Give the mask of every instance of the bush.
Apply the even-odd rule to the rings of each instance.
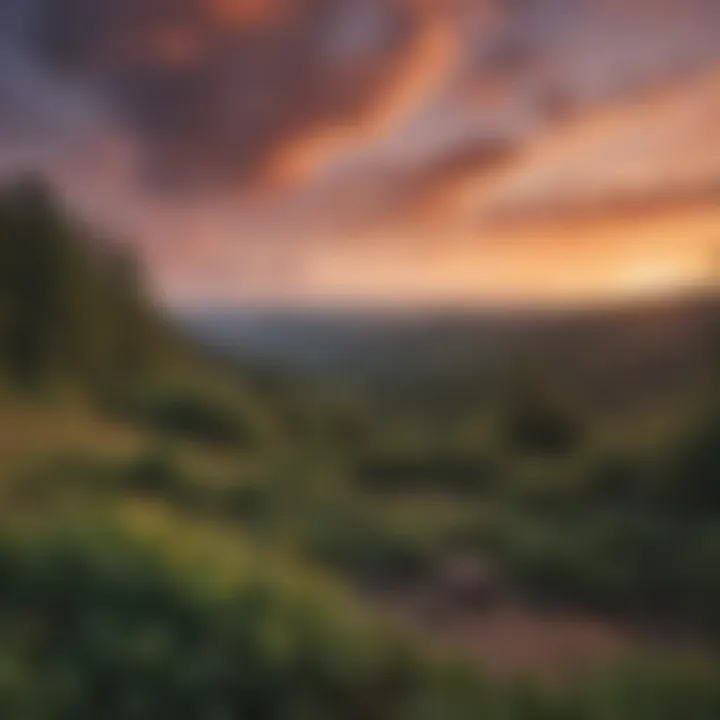
[[[312,527],[307,531],[304,541],[311,556],[322,563],[361,582],[380,583],[401,583],[427,573],[434,565],[438,548],[434,546],[432,539],[396,524],[381,521],[369,511],[352,510],[348,508],[331,508],[326,515],[313,519]]]
[[[153,430],[167,436],[209,444],[247,448],[253,447],[258,440],[257,429],[250,418],[246,417],[238,406],[211,396],[189,390],[176,389],[157,393],[146,400],[140,409],[141,419]]]
[[[398,643],[374,628],[343,602],[259,570],[228,574],[220,564],[208,575],[208,564],[172,558],[177,552],[126,535],[82,529],[22,538],[4,536],[0,542],[0,617],[5,665],[0,664],[0,707],[5,706],[4,718],[118,718],[139,719],[221,717],[276,718],[338,718],[395,717],[413,685],[419,685],[421,666]]]
[[[181,494],[184,483],[184,479],[169,454],[157,447],[139,455],[118,468],[119,482],[123,489],[162,496],[177,495]]]
[[[365,615],[332,587],[264,558],[251,559],[238,545],[228,546],[196,528],[158,522],[144,535],[114,527],[78,526],[19,532],[4,530],[0,536],[0,630],[4,640],[0,656],[0,711],[5,720],[96,720],[177,720],[203,718],[249,718],[260,720],[470,720],[681,720],[719,717],[720,695],[717,673],[706,668],[637,666],[620,673],[578,680],[571,687],[552,691],[524,683],[490,687],[465,665],[432,660]]]
[[[363,456],[358,462],[355,472],[356,478],[361,487],[376,492],[421,492],[428,491],[466,495],[481,495],[489,493],[496,487],[498,471],[493,462],[486,457],[471,453],[452,450],[430,450],[420,452],[416,451],[384,453]]]
[[[572,512],[565,516],[539,518],[526,514],[502,517],[487,542],[510,577],[512,585],[532,599],[579,606],[651,621],[675,618],[688,629],[698,626],[709,632],[720,632],[720,583],[715,569],[720,561],[720,526],[712,522],[693,522],[642,509],[603,508],[597,511]]]
[[[649,485],[652,474],[651,470],[643,460],[634,453],[612,450],[598,456],[590,458],[589,467],[583,469],[581,480],[582,489],[587,491],[587,499],[610,503],[616,503],[645,502],[651,498],[652,489]]]
[[[718,515],[720,511],[720,408],[713,408],[712,411],[702,414],[686,431],[672,451],[666,476],[666,499],[676,506],[703,513]]]
[[[586,429],[584,421],[568,399],[556,392],[546,384],[526,383],[516,389],[505,410],[502,426],[502,439],[508,451],[513,454],[546,457],[566,456],[576,450],[585,439]]]

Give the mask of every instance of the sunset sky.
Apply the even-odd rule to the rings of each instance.
[[[713,257],[720,257],[720,2],[716,0],[0,0],[0,175],[37,170],[51,178],[77,210],[102,229],[137,243],[148,263],[155,290],[167,302],[351,303],[455,303],[605,299],[669,290],[705,280]]]

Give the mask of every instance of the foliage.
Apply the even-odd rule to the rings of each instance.
[[[139,268],[128,247],[93,237],[87,229],[68,215],[45,185],[36,179],[28,178],[0,190],[0,366],[13,384],[25,388],[37,389],[53,383],[72,383],[102,398],[129,388],[161,362],[171,335],[148,305]]]
[[[491,720],[533,720],[540,718],[648,720],[715,717],[720,705],[716,674],[707,668],[644,664],[579,681],[561,693],[530,684],[490,685],[464,666],[424,655],[323,581],[267,558],[256,558],[243,547],[195,527],[155,516],[135,531],[116,523],[60,525],[25,531],[5,529],[0,537],[0,626],[4,639],[0,663],[0,709],[7,720],[82,718],[142,719],[218,717],[293,720],[300,718],[407,720],[418,718],[456,720],[485,717]]]
[[[326,717],[391,717],[407,698],[411,683],[417,683],[422,666],[404,651],[401,644],[371,627],[344,603],[238,558],[236,562],[212,561],[214,545],[192,531],[194,559],[178,549],[174,534],[165,537],[162,530],[149,539],[123,531],[88,527],[41,531],[26,537],[5,533],[0,544],[0,579],[3,589],[0,611],[6,665],[0,695],[8,718],[156,718],[241,717],[266,718]]]
[[[259,427],[249,413],[244,414],[238,403],[215,397],[207,393],[200,393],[184,387],[156,391],[143,398],[136,412],[137,419],[151,430],[165,436],[196,441],[213,445],[243,448],[253,447],[258,441]]]
[[[517,382],[507,403],[503,425],[503,439],[507,446],[509,452],[520,455],[559,456],[571,453],[576,450],[583,440],[585,433],[584,422],[567,398],[552,388],[550,380],[525,379]]]

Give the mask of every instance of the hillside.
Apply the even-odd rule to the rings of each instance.
[[[317,335],[297,316],[272,329],[278,342],[312,352],[334,364],[352,349],[376,348],[380,369],[400,386],[409,356],[418,361],[399,395],[347,389],[353,367],[338,362],[337,383],[317,372],[312,382],[251,362],[196,348],[150,301],[123,253],[118,276],[116,246],[106,246],[38,185],[23,183],[0,192],[1,303],[0,486],[0,715],[9,720],[216,718],[339,720],[540,720],[681,720],[720,715],[718,674],[720,525],[717,392],[707,376],[692,376],[679,401],[661,392],[662,413],[639,402],[632,416],[599,418],[546,376],[536,350],[561,350],[568,368],[577,362],[568,350],[586,347],[585,331],[602,347],[637,339],[642,324],[675,349],[682,331],[709,342],[709,334],[685,321],[707,317],[703,304],[586,316],[483,320],[439,317],[417,320],[322,319]],[[445,361],[465,362],[479,388],[496,379],[473,354],[498,338],[533,370],[483,396],[467,390],[451,422],[436,414],[423,379],[432,367],[436,399],[460,393],[464,381]],[[518,663],[516,649],[525,642],[529,650]],[[684,340],[681,357],[695,356]]]

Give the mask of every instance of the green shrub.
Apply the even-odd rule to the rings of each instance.
[[[421,679],[422,666],[398,643],[362,619],[349,605],[259,569],[228,573],[220,563],[209,573],[207,561],[191,563],[173,557],[178,552],[152,542],[109,531],[76,530],[0,539],[0,616],[5,664],[0,664],[0,707],[8,708],[5,718],[128,718],[137,719],[221,717],[274,718],[336,718],[395,717]]]
[[[1,532],[0,540],[0,631],[4,640],[0,654],[0,710],[4,719],[143,720],[218,718],[274,720],[618,720],[714,720],[720,710],[718,673],[703,667],[656,667],[644,663],[620,672],[581,678],[567,688],[550,690],[526,683],[489,685],[464,664],[433,660],[363,613],[350,600],[316,578],[266,558],[251,558],[238,544],[227,545],[198,528],[160,522],[141,534],[105,524]]]
[[[303,540],[311,556],[321,562],[361,582],[400,583],[424,574],[433,566],[439,549],[427,536],[395,523],[382,522],[367,511],[331,508],[328,513],[316,519]]]
[[[506,402],[501,424],[501,439],[508,452],[519,456],[560,457],[570,454],[581,446],[587,434],[586,424],[580,413],[566,397],[557,392],[546,383],[525,382],[520,384]]]
[[[666,492],[666,499],[675,506],[702,513],[720,516],[720,408],[713,408],[710,412],[704,413],[691,424],[680,438],[675,447],[671,448],[672,453],[667,464],[667,472],[665,476]]]
[[[454,450],[397,451],[364,455],[357,463],[355,471],[356,480],[361,487],[374,492],[433,492],[466,495],[484,495],[495,489],[498,479],[498,470],[493,462],[487,457],[479,454]]]
[[[160,448],[153,448],[133,458],[115,469],[119,484],[122,489],[166,497],[177,496],[181,493],[184,482],[184,478],[175,464],[171,456]]]
[[[501,517],[485,541],[509,576],[513,586],[530,598],[564,604],[568,603],[600,611],[649,620],[674,618],[689,627],[699,626],[710,632],[720,632],[720,582],[716,569],[720,560],[720,525],[711,521],[690,521],[642,509],[603,508],[595,512],[586,511],[541,518],[526,513]]]
[[[154,393],[142,403],[139,411],[143,422],[153,430],[166,436],[222,446],[249,448],[255,446],[258,440],[258,429],[250,417],[246,416],[237,405],[230,401],[225,401],[212,396],[191,390],[173,389]]]

